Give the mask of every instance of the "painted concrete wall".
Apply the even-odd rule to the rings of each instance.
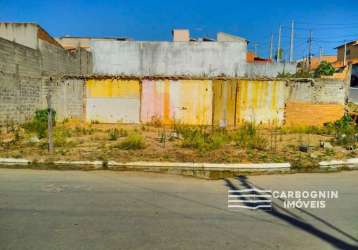
[[[236,109],[237,89],[238,83],[237,85],[237,80],[214,80],[213,83],[213,121],[216,126],[225,127],[230,127],[235,126],[236,122]]]
[[[139,123],[140,113],[140,85],[138,80],[121,80],[113,79],[99,80],[94,79],[86,81],[86,86],[87,91],[86,96],[86,121],[90,122],[95,120],[104,123]]]
[[[155,120],[159,120],[166,124],[171,124],[175,122],[194,125],[208,125],[212,124],[212,84],[211,80],[143,80],[142,86],[141,117],[141,121],[145,123]]]
[[[119,74],[139,76],[151,76],[155,75],[174,76],[188,75],[193,76],[217,76],[221,75],[232,76],[244,76],[246,71],[246,53],[247,47],[246,42],[182,42],[178,43],[174,42],[148,42],[126,41],[93,41],[92,46],[94,73],[101,74]]]
[[[284,73],[288,73],[292,74],[296,73],[296,64],[284,63],[248,63],[247,66],[247,74],[245,74],[249,77],[277,77],[278,74]]]
[[[238,125],[243,122],[253,122],[257,124],[261,124],[282,125],[284,121],[285,97],[284,99],[285,87],[285,81],[269,81],[247,80],[239,80],[238,82],[236,106],[236,124]]]

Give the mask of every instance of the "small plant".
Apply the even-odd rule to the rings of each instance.
[[[120,135],[120,133],[118,129],[116,128],[112,129],[109,130],[109,133],[108,137],[109,135],[109,140],[114,141],[118,139]]]
[[[161,131],[159,133],[159,138],[160,144],[161,142],[164,148],[167,140],[167,135],[165,130]]]
[[[40,139],[46,137],[47,135],[48,121],[48,117],[49,111],[48,109],[45,109],[41,110],[36,110],[35,115],[31,121],[23,125],[24,129],[30,132],[35,132]],[[55,125],[55,118],[56,114],[55,110],[52,110],[52,123],[54,127]]]
[[[234,140],[237,146],[248,149],[257,149],[262,150],[266,148],[267,144],[267,140],[262,136],[258,133],[256,127],[254,123],[244,123],[238,130],[234,136]]]
[[[144,138],[141,134],[137,133],[132,133],[123,141],[117,146],[118,148],[126,150],[136,150],[145,148],[145,142]]]

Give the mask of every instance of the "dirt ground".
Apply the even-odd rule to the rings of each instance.
[[[55,133],[59,134],[59,142],[55,142],[55,149],[53,154],[49,154],[47,148],[47,138],[38,139],[36,135],[21,128],[3,128],[0,137],[0,157],[25,158],[40,161],[69,160],[97,160],[126,162],[131,161],[158,161],[181,162],[204,162],[227,163],[291,162],[296,167],[315,167],[319,161],[344,158],[357,156],[357,150],[349,150],[341,146],[333,146],[325,149],[319,145],[323,142],[332,142],[332,136],[293,131],[262,128],[258,130],[261,136],[266,141],[261,149],[239,147],[234,141],[230,140],[214,149],[200,150],[194,147],[185,147],[181,136],[176,133],[173,127],[169,127],[149,125],[90,124],[85,124],[73,121],[68,122],[57,124],[55,128]],[[144,139],[144,149],[122,149],[117,146],[133,133],[140,134]],[[121,132],[118,138],[111,138],[110,133],[114,128]],[[235,134],[235,130],[229,130],[226,134]]]

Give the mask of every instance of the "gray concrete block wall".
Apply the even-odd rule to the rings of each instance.
[[[155,75],[172,76],[220,76],[224,75],[233,77],[244,76],[246,71],[246,56],[247,46],[246,42],[154,42],[120,41],[93,41],[91,44],[91,49],[93,56],[93,72],[99,74],[118,74],[140,76],[151,76]]]
[[[84,95],[85,81],[82,79],[66,79],[52,84],[52,88],[53,108],[57,111],[57,120],[62,120],[67,118],[84,119]],[[49,83],[48,81],[44,85],[48,87]]]
[[[65,80],[59,81],[57,86],[56,80],[61,74],[72,75],[80,75],[91,72],[91,56],[88,56],[88,52],[72,54],[56,46],[42,42],[42,50],[37,50],[0,38],[0,124],[13,123],[22,123],[31,118],[36,110],[46,108],[47,106],[46,96],[49,90],[49,80],[50,76],[54,76],[54,83],[52,84],[53,102],[59,119],[70,118],[83,118],[83,92],[84,80],[79,79]]]
[[[45,75],[59,74],[74,75],[83,75],[92,73],[92,58],[91,53],[83,49],[79,49],[76,53],[69,52],[59,47],[49,43],[40,40],[39,44],[39,48],[41,53],[42,63],[42,74]]]
[[[301,81],[296,81],[293,79],[287,83],[289,84],[286,89],[286,98],[288,101],[295,102],[323,103],[331,103],[340,104],[344,105],[347,98],[347,84],[345,80],[335,79],[316,79]]]

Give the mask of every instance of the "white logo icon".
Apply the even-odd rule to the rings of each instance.
[[[262,190],[254,188],[250,189],[232,190],[228,190],[228,208],[236,208],[257,209],[261,208],[264,209],[271,209],[272,207],[272,191],[270,190]]]

